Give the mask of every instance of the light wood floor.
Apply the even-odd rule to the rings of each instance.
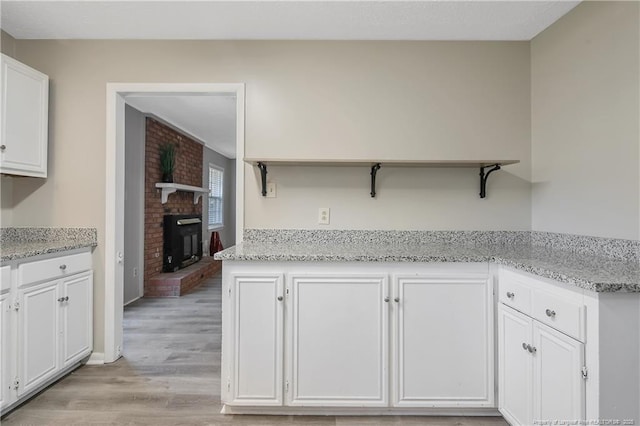
[[[2,419],[2,425],[225,425],[229,424],[248,425],[382,425],[507,426],[501,417],[408,417],[394,416],[374,417],[324,416],[227,416],[220,414],[220,376],[221,308],[220,275],[187,296],[175,299],[142,299],[128,306],[124,315],[125,338],[124,357],[115,363],[103,366],[83,366]]]

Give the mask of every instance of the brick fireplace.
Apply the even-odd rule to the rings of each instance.
[[[202,197],[197,205],[193,205],[193,193],[178,192],[169,195],[167,203],[161,204],[161,191],[154,186],[161,181],[160,160],[160,146],[168,142],[175,143],[177,147],[176,167],[174,173],[174,183],[203,187],[203,145],[187,136],[152,118],[146,117],[145,159],[144,256],[144,296],[160,297],[165,296],[178,296],[196,286],[215,272],[209,259],[205,262],[200,262],[176,273],[180,275],[162,274],[163,266],[163,219],[165,215],[202,215],[202,203],[206,201],[206,197]],[[180,281],[188,281],[188,289],[180,286]],[[204,270],[201,274],[199,268]],[[188,276],[189,272],[194,276]]]

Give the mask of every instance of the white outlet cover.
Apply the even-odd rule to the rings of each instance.
[[[268,182],[267,185],[267,192],[266,197],[269,198],[276,198],[276,192],[277,188],[276,183],[272,182]]]
[[[327,225],[331,224],[330,223],[330,208],[319,208],[318,215],[318,224]]]

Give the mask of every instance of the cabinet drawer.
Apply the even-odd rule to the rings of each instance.
[[[532,301],[532,316],[539,321],[552,327],[578,340],[584,342],[585,338],[585,306],[575,301],[569,300],[556,295],[542,291],[534,291]]]
[[[10,289],[11,283],[11,269],[9,265],[5,266],[0,267],[0,292],[3,292]]]
[[[510,306],[519,311],[528,315],[531,315],[531,297],[532,292],[530,287],[518,280],[517,276],[507,273],[500,274],[499,291],[499,301],[506,305]]]
[[[76,254],[56,257],[54,258],[26,263],[19,265],[18,272],[18,286],[45,280],[50,280],[55,279],[91,269],[91,254],[88,252]]]

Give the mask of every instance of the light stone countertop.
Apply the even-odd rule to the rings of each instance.
[[[614,259],[590,254],[582,254],[560,249],[532,246],[528,244],[506,245],[476,245],[437,243],[431,243],[411,245],[382,245],[331,243],[324,242],[299,244],[249,241],[232,247],[215,254],[215,259],[225,261],[274,261],[345,262],[493,262],[581,288],[596,292],[640,292],[640,264],[635,260]]]
[[[2,228],[0,236],[0,262],[5,262],[15,260],[24,259],[35,256],[89,247],[97,247],[97,233],[95,228],[60,228],[24,227],[22,228]]]

